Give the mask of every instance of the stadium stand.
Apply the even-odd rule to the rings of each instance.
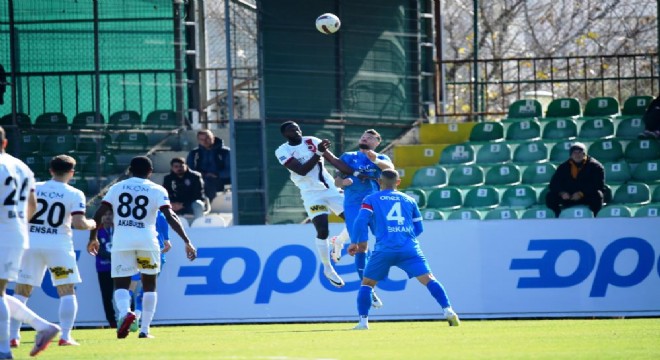
[[[34,125],[34,129],[41,130],[65,130],[69,128],[68,120],[66,116],[62,113],[54,112],[44,113],[38,116],[35,121]]]
[[[454,210],[460,208],[462,205],[462,196],[461,192],[458,187],[447,186],[442,188],[434,189],[429,193],[427,201],[427,207],[431,209],[444,210]]]
[[[613,204],[609,205],[603,207],[598,213],[596,217],[599,218],[624,217],[632,217],[632,212],[630,208],[624,205],[617,204]]]
[[[514,102],[509,106],[507,116],[500,121],[510,121],[531,120],[535,120],[541,118],[543,114],[542,106],[539,101],[532,99],[522,99]]]
[[[554,140],[573,139],[577,137],[577,125],[574,120],[568,119],[556,119],[545,123],[543,129],[542,138],[545,140]]]
[[[521,173],[519,168],[516,164],[507,163],[505,164],[500,164],[492,167],[487,171],[485,179],[485,183],[488,185],[498,186],[515,185],[521,183]]]
[[[504,140],[504,127],[501,123],[495,122],[482,122],[474,125],[471,131],[469,139],[470,143],[483,142],[489,142],[500,141]]]
[[[544,119],[548,120],[560,118],[563,119],[574,119],[578,118],[581,114],[581,106],[579,100],[575,98],[559,98],[551,101],[548,106]]]
[[[486,213],[484,220],[507,220],[518,219],[519,217],[516,211],[506,208],[496,208]]]
[[[559,218],[570,219],[578,219],[593,218],[594,216],[592,211],[586,206],[581,205],[577,205],[572,207],[566,208],[561,211]]]
[[[414,173],[411,185],[413,187],[426,188],[424,189],[430,188],[439,187],[447,185],[448,181],[448,177],[447,172],[443,166],[433,165],[435,166],[424,167],[419,169]]]

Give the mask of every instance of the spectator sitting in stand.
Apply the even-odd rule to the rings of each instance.
[[[660,94],[649,105],[642,119],[645,124],[645,130],[641,135],[640,133],[640,138],[649,138],[656,139],[660,138]]]
[[[570,150],[570,156],[568,160],[559,165],[556,171],[552,177],[549,186],[549,190],[546,196],[546,206],[555,212],[556,217],[559,217],[562,208],[564,208],[580,204],[587,205],[596,216],[603,206],[605,190],[605,177],[604,168],[600,162],[590,156],[587,156],[585,144],[577,142],[571,145]]]
[[[175,157],[170,162],[171,166],[171,170],[170,174],[166,175],[163,181],[163,186],[167,191],[170,198],[172,209],[177,215],[192,214],[195,219],[203,216],[207,201],[204,192],[205,184],[201,174],[188,168],[183,158]]]
[[[215,198],[218,191],[224,191],[225,185],[231,184],[230,157],[230,149],[223,145],[223,140],[215,136],[211,130],[206,129],[198,131],[197,138],[199,146],[191,151],[188,155],[186,161],[191,170],[195,170],[202,174],[204,181],[206,185],[204,190],[207,198],[211,201]]]

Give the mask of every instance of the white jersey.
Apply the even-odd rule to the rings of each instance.
[[[306,175],[302,176],[290,170],[290,178],[299,189],[303,192],[313,190],[324,190],[334,186],[334,180],[324,165],[324,160],[321,156],[320,162],[309,171]],[[275,154],[281,164],[284,165],[293,159],[297,160],[302,164],[306,163],[316,153],[318,144],[322,141],[318,138],[309,136],[303,136],[301,144],[294,146],[290,145],[288,142],[281,145],[275,152]]]
[[[27,221],[26,217],[27,209],[27,200],[30,192],[34,191],[35,181],[33,172],[20,160],[6,153],[0,153],[0,235],[0,247],[7,247],[23,249],[28,248],[28,242]]]
[[[72,215],[80,214],[85,215],[85,197],[83,192],[65,183],[53,180],[42,182],[36,184],[37,209],[29,223],[30,248],[49,249],[56,249],[73,250],[72,224]]]
[[[123,251],[136,250],[161,251],[157,237],[156,225],[157,211],[164,207],[171,207],[167,191],[161,186],[147,179],[133,177],[115,184],[109,190],[103,199],[104,202],[112,206],[114,217],[114,230],[112,244],[112,250]]]

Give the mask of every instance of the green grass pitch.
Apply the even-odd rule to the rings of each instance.
[[[39,357],[45,359],[270,359],[278,360],[297,359],[607,359],[660,359],[660,319],[636,319],[552,320],[464,320],[459,327],[450,327],[443,321],[387,322],[371,322],[369,331],[352,331],[353,323],[264,324],[254,325],[162,326],[151,328],[155,339],[137,339],[137,333],[131,333],[127,339],[118,340],[113,329],[74,329],[73,337],[82,344],[78,347],[59,347],[55,341]],[[20,348],[14,350],[14,357],[18,359],[29,358],[28,353],[33,344],[34,331],[22,331],[23,341]]]

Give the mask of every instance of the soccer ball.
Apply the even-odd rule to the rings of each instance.
[[[330,34],[334,33],[338,31],[341,25],[339,18],[335,15],[331,13],[326,13],[319,16],[316,20],[316,28],[322,33],[326,34]]]

